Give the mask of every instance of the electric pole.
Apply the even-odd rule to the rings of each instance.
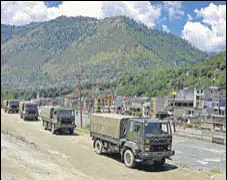
[[[79,86],[78,84],[79,92],[79,97],[80,111],[80,118],[81,128],[82,126],[82,108],[81,95],[81,81],[80,83],[81,73],[80,75],[79,73],[78,78],[79,82],[78,80]]]

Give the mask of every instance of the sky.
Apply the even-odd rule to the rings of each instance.
[[[93,17],[100,19],[107,17],[123,15],[128,16],[139,22],[140,22],[152,29],[156,29],[170,33],[171,33],[189,41],[194,46],[204,51],[211,53],[216,53],[220,51],[226,50],[226,1],[89,1],[21,1],[1,1],[1,23],[19,26],[28,24],[32,22],[41,22],[50,20],[62,15],[67,16],[84,16]]]

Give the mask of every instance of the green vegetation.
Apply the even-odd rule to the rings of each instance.
[[[86,96],[95,96],[100,94],[108,93],[127,95],[132,95],[152,97],[165,95],[174,90],[174,91],[178,90],[183,87],[196,87],[202,89],[211,86],[216,86],[226,88],[226,52],[221,52],[215,56],[212,56],[198,64],[190,67],[187,67],[176,70],[172,69],[160,70],[153,74],[142,73],[136,76],[132,76],[128,74],[111,83],[92,83],[88,82],[82,86],[82,94]],[[78,87],[74,87],[71,85],[63,85],[62,87],[48,88],[36,89],[28,88],[25,90],[16,89],[9,92],[14,98],[27,99],[36,98],[38,93],[40,97],[55,97],[64,96],[68,94],[77,94]],[[195,128],[199,128],[200,124],[195,123],[191,125]]]
[[[176,163],[177,166],[181,168],[189,168],[189,166],[185,163]]]
[[[202,59],[207,57],[207,54],[195,48],[186,41],[179,37],[156,30],[150,29],[143,25],[137,23],[133,20],[127,17],[122,16],[118,17],[106,18],[102,20],[98,20],[94,18],[82,17],[62,17],[53,20],[41,23],[35,23],[23,26],[15,26],[1,25],[1,84],[4,89],[32,89],[32,91],[39,89],[57,88],[75,84],[76,80],[75,75],[81,71],[83,76],[82,81],[85,85],[93,84],[100,81],[107,85],[111,86],[110,82],[116,85],[117,80],[122,79],[126,81],[133,77],[133,90],[131,85],[126,89],[119,86],[119,92],[126,92],[130,94],[137,92],[136,94],[144,94],[144,86],[135,85],[143,76],[149,83],[162,89],[165,84],[155,85],[157,77],[164,72],[167,73],[173,69],[176,71],[180,68],[190,65],[199,63]],[[150,91],[154,88],[148,88]],[[148,95],[154,93],[148,92]]]
[[[3,106],[3,101],[9,99],[14,99],[15,98],[13,94],[11,92],[5,91],[1,89],[1,109]]]
[[[210,170],[209,173],[210,174],[222,174],[223,173],[220,169],[216,168],[214,168]]]
[[[152,74],[146,74],[144,73],[137,76],[125,76],[120,79],[117,84],[117,88],[120,94],[132,95],[145,96],[153,97],[154,96],[161,96],[168,93],[172,90],[177,90],[183,87],[195,87],[201,89],[206,88],[210,86],[216,86],[226,88],[226,50],[214,56],[212,56],[196,65],[175,70],[176,69],[172,69],[158,70]]]

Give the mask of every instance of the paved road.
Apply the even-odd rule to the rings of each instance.
[[[73,136],[64,135],[60,136],[52,135],[50,132],[42,130],[40,122],[25,122],[19,118],[18,114],[6,114],[2,112],[1,117],[1,137],[2,141],[1,146],[2,153],[1,160],[1,179],[55,179],[100,179],[128,179],[132,180],[141,179],[164,180],[162,179],[177,180],[191,180],[210,179],[221,180],[226,178],[226,174],[219,174],[211,175],[206,172],[202,172],[185,168],[175,165],[169,160],[161,172],[157,172],[153,168],[145,166],[141,166],[136,169],[130,169],[124,166],[124,164],[120,162],[118,156],[101,156],[97,155],[93,152],[91,139],[88,134],[84,134],[80,133]],[[183,157],[181,153],[188,152],[185,148],[191,149],[194,153],[196,148],[192,147],[200,144],[187,143],[188,146],[182,146],[182,140],[186,139],[176,137],[174,140],[174,147],[177,153],[173,160],[176,161],[183,162],[188,159],[182,158]],[[198,165],[199,162],[196,163],[194,155],[190,155],[191,163]],[[202,154],[206,152],[205,148],[210,148],[202,145],[204,148],[201,153]],[[209,156],[204,155],[204,158],[209,158]],[[215,150],[213,154],[218,154]],[[211,162],[209,161],[207,165]]]
[[[226,172],[226,146],[202,141],[198,140],[191,139],[174,136],[173,145],[174,150],[175,148],[176,155],[172,158],[174,162],[179,162],[187,164],[190,167],[194,169],[206,171],[210,170],[214,168],[218,168],[225,172]]]

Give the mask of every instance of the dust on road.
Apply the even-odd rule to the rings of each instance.
[[[6,114],[2,112],[1,115],[1,151],[2,149],[1,163],[2,167],[1,172],[1,179],[54,179],[58,180],[67,179],[132,179],[144,179],[161,180],[166,179],[183,180],[181,179],[188,180],[213,179],[218,180],[225,179],[225,175],[223,174],[210,175],[207,173],[179,167],[169,163],[168,162],[163,171],[157,172],[152,167],[142,166],[135,169],[129,169],[122,164],[117,156],[113,156],[105,155],[101,156],[97,155],[93,152],[91,138],[86,134],[76,134],[72,136],[65,135],[61,136],[52,135],[51,133],[42,129],[40,122],[25,122],[21,119],[20,119],[18,114]]]

